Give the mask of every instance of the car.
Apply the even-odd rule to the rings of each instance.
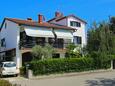
[[[1,76],[8,75],[13,75],[18,76],[19,72],[19,70],[16,66],[16,63],[14,62],[8,61],[10,62],[1,62],[0,65],[0,74]]]

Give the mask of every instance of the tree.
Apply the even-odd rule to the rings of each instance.
[[[32,53],[34,60],[38,60],[45,59],[52,58],[52,54],[55,53],[55,50],[51,45],[47,44],[43,47],[39,45],[35,45],[32,49]]]
[[[51,58],[52,58],[52,54],[56,52],[56,51],[51,45],[47,44],[43,47],[43,55],[44,59]]]
[[[88,35],[87,50],[88,52],[91,56],[92,57],[97,60],[94,61],[99,62],[97,63],[101,65],[99,66],[101,66],[105,65],[102,63],[111,59],[111,57],[109,56],[114,55],[115,55],[115,41],[113,33],[111,31],[111,27],[109,23],[108,23],[102,22],[104,23],[100,23],[99,25],[94,24],[96,25],[92,27],[92,30],[91,28],[89,32],[88,30]]]
[[[40,45],[36,45],[32,48],[32,52],[33,58],[34,60],[38,60],[42,59],[43,53],[43,49]]]
[[[110,25],[111,29],[110,29],[115,35],[115,16],[113,17],[111,17],[110,20]]]

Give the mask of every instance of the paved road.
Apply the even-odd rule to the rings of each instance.
[[[115,71],[111,71],[111,72],[95,73],[88,74],[82,75],[73,76],[65,77],[52,78],[48,79],[35,80],[21,79],[13,80],[12,78],[12,82],[15,83],[22,84],[22,86],[115,86]]]

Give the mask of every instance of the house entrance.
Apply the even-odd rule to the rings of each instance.
[[[25,52],[27,53],[23,53],[22,56],[22,65],[24,65],[28,62],[32,61],[33,58],[31,52]]]

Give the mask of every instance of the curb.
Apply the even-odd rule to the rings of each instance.
[[[63,77],[67,77],[76,76],[90,74],[99,73],[106,72],[110,72],[115,71],[115,70],[109,69],[105,70],[94,70],[82,72],[78,72],[70,73],[56,74],[45,75],[35,76],[30,77],[28,78],[33,80],[38,79],[36,80],[40,79],[49,79],[50,77],[50,79],[54,78]]]

